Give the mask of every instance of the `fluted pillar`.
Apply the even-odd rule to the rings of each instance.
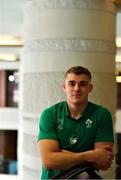
[[[116,10],[112,1],[106,0],[34,0],[32,1],[28,1],[25,10],[25,35],[24,56],[22,62],[22,84],[21,119],[22,128],[20,130],[20,138],[21,142],[20,151],[22,154],[22,160],[20,164],[21,174],[24,179],[30,178],[31,179],[39,179],[41,172],[40,159],[37,148],[37,137],[39,117],[43,109],[49,105],[50,105],[64,99],[64,95],[61,87],[64,72],[71,66],[80,65],[87,67],[92,72],[94,85],[94,91],[91,96],[90,99],[97,103],[100,103],[106,106],[111,110],[114,115],[115,111],[116,100],[115,77],[115,16]]]

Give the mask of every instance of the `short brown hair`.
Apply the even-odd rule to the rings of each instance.
[[[70,68],[65,72],[65,79],[69,73],[72,73],[78,75],[83,74],[87,75],[91,80],[92,76],[89,70],[81,66],[74,66]]]

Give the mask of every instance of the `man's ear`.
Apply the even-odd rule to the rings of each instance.
[[[93,89],[93,84],[90,84],[90,91],[89,91],[90,93]]]
[[[64,93],[65,91],[65,84],[63,84],[62,86]]]

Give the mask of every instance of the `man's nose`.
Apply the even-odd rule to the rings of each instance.
[[[80,89],[80,85],[77,83],[76,82],[74,89],[76,90]]]

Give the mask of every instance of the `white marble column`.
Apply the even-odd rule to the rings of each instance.
[[[116,9],[112,1],[106,0],[34,0],[32,1],[28,1],[25,10],[25,38],[24,55],[22,65],[22,86],[23,84],[22,92],[21,115],[21,121],[22,127],[20,131],[20,137],[21,141],[20,152],[22,152],[23,157],[20,166],[22,171],[20,172],[24,179],[39,179],[40,173],[40,159],[38,155],[36,138],[38,130],[38,123],[41,112],[47,106],[64,99],[64,95],[61,86],[63,79],[63,75],[65,70],[74,65],[81,65],[86,67],[92,71],[94,86],[94,91],[91,96],[90,99],[97,103],[100,103],[108,107],[114,115],[116,104],[115,69],[115,50],[116,52],[115,43],[115,17]]]

